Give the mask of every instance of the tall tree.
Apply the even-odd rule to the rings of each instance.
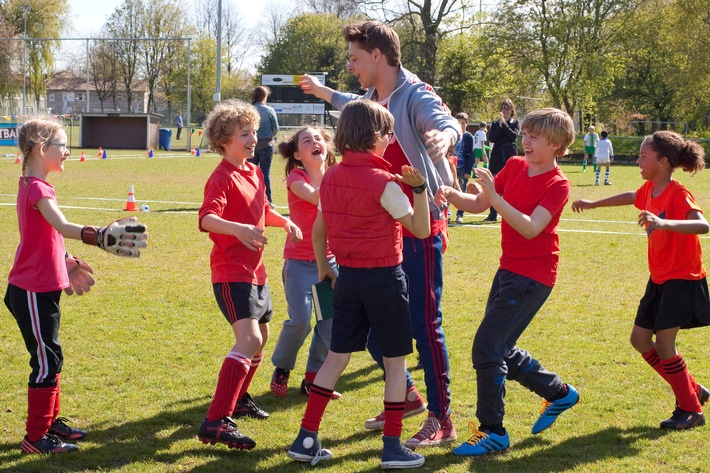
[[[116,63],[125,92],[129,109],[133,101],[133,85],[140,66],[139,62],[141,50],[140,38],[144,35],[143,14],[143,4],[141,0],[124,0],[108,18],[104,29],[111,38],[116,38],[115,45]]]
[[[226,1],[222,1],[222,23],[221,27],[222,37],[222,67],[227,75],[240,71],[244,66],[247,57],[256,51],[256,45],[249,31],[245,26],[242,18],[237,11],[233,3]],[[216,40],[218,25],[218,0],[195,0],[195,26],[198,36],[207,35]]]
[[[115,45],[112,41],[97,40],[92,43],[90,47],[89,62],[89,72],[100,106],[102,113],[104,110],[104,102],[111,97],[116,107],[116,97],[118,86],[118,76],[116,62],[116,52]]]

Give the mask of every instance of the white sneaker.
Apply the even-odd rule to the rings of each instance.
[[[457,216],[455,221],[458,225],[459,224],[463,223],[463,219],[462,216]]]

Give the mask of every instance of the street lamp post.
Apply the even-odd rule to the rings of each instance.
[[[23,33],[23,88],[22,109],[20,114],[24,116],[26,111],[27,103],[26,81],[27,67],[27,15],[29,6],[24,4],[23,11],[24,30]]]

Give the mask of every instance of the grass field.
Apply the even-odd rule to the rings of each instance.
[[[269,394],[270,356],[286,313],[280,276],[284,231],[270,227],[266,263],[276,309],[264,362],[250,390],[256,401],[272,414],[268,421],[239,420],[240,429],[258,441],[255,450],[243,452],[201,444],[195,436],[213,393],[219,368],[233,341],[232,332],[219,312],[212,295],[208,258],[211,247],[209,238],[197,230],[197,213],[206,179],[219,160],[215,155],[159,154],[148,160],[142,151],[111,152],[109,159],[69,160],[64,173],[49,175],[68,220],[83,224],[104,225],[122,216],[129,185],[134,185],[138,204],[149,204],[151,212],[138,215],[150,228],[149,246],[138,261],[118,258],[75,241],[66,242],[69,251],[86,259],[95,269],[97,284],[87,296],[63,296],[61,338],[66,356],[62,380],[62,414],[90,433],[77,454],[52,456],[23,456],[18,446],[24,433],[28,355],[14,320],[3,307],[0,316],[0,472],[223,472],[297,472],[311,468],[288,460],[284,451],[295,438],[307,399],[298,392],[308,345],[302,348],[286,399]],[[540,399],[513,382],[508,385],[506,425],[511,435],[511,449],[503,455],[474,459],[454,457],[449,446],[425,450],[426,463],[419,471],[456,472],[677,472],[710,471],[710,455],[707,448],[710,426],[686,432],[667,433],[658,429],[658,423],[670,415],[675,404],[671,390],[629,345],[628,338],[638,302],[648,277],[645,233],[635,224],[637,212],[633,207],[595,210],[575,216],[567,205],[560,224],[561,259],[557,288],[518,343],[580,390],[581,403],[561,417],[553,428],[535,437],[529,431],[539,413]],[[499,258],[500,224],[482,224],[483,215],[465,215],[463,225],[450,226],[450,246],[445,255],[444,317],[451,364],[452,415],[461,441],[468,439],[467,424],[475,414],[475,376],[470,361],[470,348]],[[379,370],[366,353],[358,353],[336,387],[345,397],[329,405],[320,432],[325,447],[333,450],[334,461],[317,465],[318,471],[353,472],[379,471],[380,433],[364,431],[363,421],[381,410],[382,384]],[[0,158],[0,280],[6,281],[18,242],[15,202],[20,167],[11,157]],[[613,166],[610,186],[594,187],[591,166],[582,174],[580,166],[562,166],[572,183],[572,198],[597,198],[636,188],[643,183],[635,166]],[[710,387],[710,350],[705,329],[682,331],[678,345],[698,381]],[[693,192],[702,208],[710,210],[710,170],[692,177],[679,171],[675,176]],[[274,202],[286,213],[282,163],[276,158],[272,175]],[[422,416],[405,420],[403,438],[417,432]],[[425,391],[421,370],[413,372],[421,391]],[[708,236],[701,239],[706,256],[710,254]]]

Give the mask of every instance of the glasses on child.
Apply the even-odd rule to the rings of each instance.
[[[385,138],[391,143],[394,137],[394,133],[393,131],[389,131],[391,132],[383,133],[380,135]]]
[[[52,142],[48,142],[47,144],[49,145],[56,146],[63,152],[65,152],[69,150],[69,148],[66,143]]]

